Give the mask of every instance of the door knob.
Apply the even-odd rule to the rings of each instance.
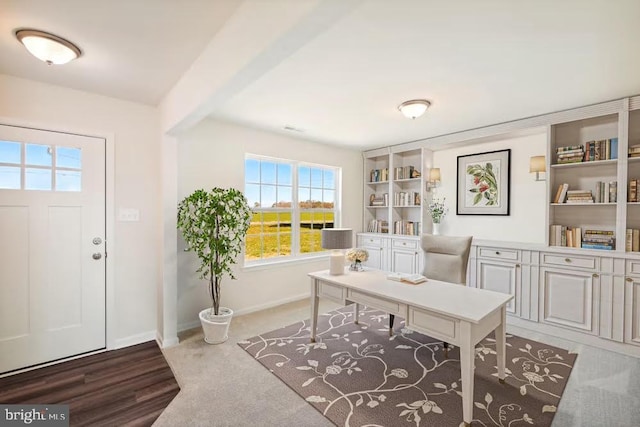
[[[102,258],[102,254],[100,253],[95,253],[91,255],[94,260],[98,260]]]
[[[92,239],[92,243],[95,245],[100,245],[102,243],[102,239],[100,237],[96,237]]]

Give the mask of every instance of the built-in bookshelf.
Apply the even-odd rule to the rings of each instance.
[[[551,125],[549,153],[550,172],[549,195],[550,202],[549,217],[550,228],[548,241],[550,246],[561,246],[588,249],[615,250],[623,250],[624,240],[620,243],[616,237],[620,229],[619,224],[621,219],[617,209],[620,192],[619,179],[620,149],[627,146],[619,140],[619,114],[608,115]]]
[[[423,172],[425,163],[422,148],[403,151],[397,151],[387,148],[368,153],[364,161],[365,184],[364,189],[365,206],[364,223],[366,232],[400,235],[418,235],[422,233],[423,225],[423,204],[425,185]]]
[[[622,186],[621,191],[626,193],[626,226],[625,251],[630,252],[638,252],[632,248],[634,239],[633,230],[640,230],[640,130],[640,110],[629,111],[629,126],[628,139],[627,162],[627,172],[624,186]],[[632,230],[632,235],[628,237],[628,230]],[[629,237],[631,237],[631,247],[629,244]],[[632,192],[632,183],[635,191]]]

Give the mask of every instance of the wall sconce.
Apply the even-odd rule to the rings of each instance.
[[[532,156],[530,159],[530,173],[536,172],[536,176],[535,181],[545,181],[547,178],[540,178],[540,172],[546,172],[546,163],[545,156]]]
[[[426,183],[426,191],[430,191],[435,188],[439,186],[441,178],[440,172],[440,168],[431,168],[429,172],[429,175],[428,180]]]

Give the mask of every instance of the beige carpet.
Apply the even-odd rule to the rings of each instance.
[[[318,343],[310,343],[308,321],[304,321],[237,343],[336,425],[363,426],[367,425],[390,426],[458,426],[462,422],[459,353],[454,347],[449,353],[449,358],[444,357],[440,342],[424,335],[404,329],[402,322],[397,322],[396,335],[390,338],[387,332],[387,316],[380,312],[368,309],[362,310],[359,326],[353,323],[351,306],[320,315]],[[550,426],[577,355],[558,348],[508,334],[507,341],[507,384],[499,384],[495,364],[495,342],[489,337],[478,345],[476,353],[474,424],[482,425],[523,425]]]

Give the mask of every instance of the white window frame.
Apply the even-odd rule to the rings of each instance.
[[[300,246],[300,213],[305,212],[334,212],[334,228],[339,228],[342,220],[341,216],[342,169],[336,166],[313,163],[290,159],[279,158],[261,155],[246,153],[245,160],[254,160],[289,164],[292,169],[292,208],[252,208],[256,212],[291,212],[291,255],[249,260],[244,259],[246,252],[246,246],[243,255],[244,267],[255,267],[294,262],[307,261],[321,257],[327,257],[329,253],[325,249],[317,252],[302,253]],[[298,201],[299,191],[298,173],[300,167],[327,169],[333,170],[335,183],[334,194],[334,209],[301,209]],[[244,186],[245,193],[247,181],[246,170],[244,170]]]

